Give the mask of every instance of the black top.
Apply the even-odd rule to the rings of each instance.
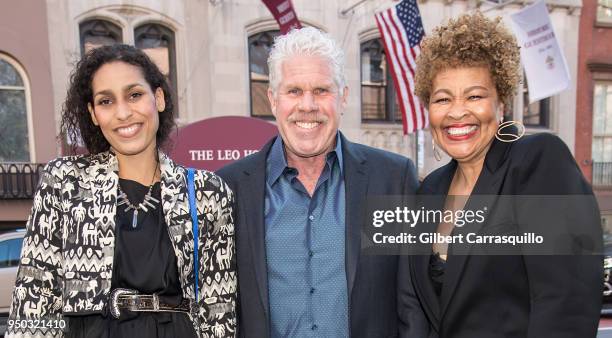
[[[116,217],[114,264],[111,289],[120,288],[136,289],[143,294],[158,293],[160,302],[177,305],[183,300],[175,254],[168,234],[161,204],[157,202],[155,209],[148,208],[148,211],[139,210],[138,222],[136,229],[132,227],[133,210],[126,211],[126,205],[117,206]],[[116,319],[108,313],[74,317],[69,318],[67,337],[169,337],[197,337],[190,319],[186,313],[163,312],[157,313],[122,311],[120,319]],[[120,186],[134,205],[141,202],[149,188],[134,181],[119,179]],[[161,201],[161,189],[159,181],[153,187],[152,196]]]
[[[442,259],[438,253],[432,253],[430,257],[429,271],[429,275],[433,286],[437,296],[440,298],[442,290],[446,261]]]

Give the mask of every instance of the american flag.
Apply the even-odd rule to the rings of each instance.
[[[385,46],[387,61],[393,78],[401,112],[403,117],[403,128],[404,134],[411,133],[428,125],[427,114],[414,92],[414,80],[416,65],[416,59],[420,52],[420,43],[424,35],[424,29],[416,0],[403,0],[397,5],[384,11],[375,14],[376,21]]]

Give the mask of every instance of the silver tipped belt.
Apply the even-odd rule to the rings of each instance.
[[[185,299],[178,305],[172,305],[160,302],[158,294],[147,295],[145,294],[139,294],[137,290],[126,289],[122,288],[116,288],[111,291],[109,298],[109,309],[112,316],[119,319],[121,310],[126,310],[136,312],[177,312],[190,313],[191,303],[189,299]]]

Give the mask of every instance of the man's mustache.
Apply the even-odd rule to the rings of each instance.
[[[297,122],[307,122],[305,123],[311,122],[324,123],[328,122],[329,118],[328,116],[318,113],[295,113],[290,115],[287,119],[290,123]]]

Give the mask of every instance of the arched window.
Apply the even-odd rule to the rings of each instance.
[[[111,45],[119,43],[122,43],[122,32],[120,27],[108,21],[97,19],[84,21],[80,25],[81,54],[84,54],[90,50],[100,46]]]
[[[2,140],[0,143],[0,162],[29,162],[30,158],[28,122],[27,86],[25,76],[16,62],[7,56],[0,54],[0,133]]]
[[[269,72],[267,60],[274,42],[274,38],[281,33],[277,30],[267,31],[255,34],[249,37],[248,41],[249,63],[250,94],[251,104],[251,115],[255,117],[260,117],[269,118],[273,117],[267,95],[267,91],[269,84]]]
[[[362,122],[392,122],[401,123],[402,118],[393,84],[393,80],[386,64],[385,52],[381,38],[376,38],[361,43],[360,49],[361,67],[361,100]]]
[[[135,46],[145,52],[155,63],[166,77],[173,93],[175,106],[178,103],[176,79],[176,60],[174,32],[170,29],[159,24],[151,23],[147,23],[136,28],[134,32]]]

